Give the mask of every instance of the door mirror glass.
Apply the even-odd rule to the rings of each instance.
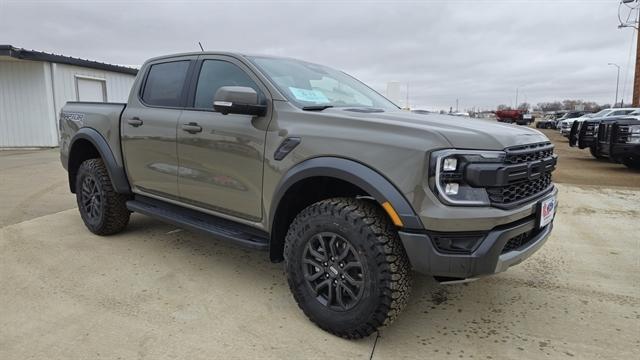
[[[232,113],[233,114],[242,114],[259,116],[263,116],[266,112],[266,106],[259,103],[258,94],[253,88],[240,86],[222,86],[215,92],[213,109],[225,115]]]

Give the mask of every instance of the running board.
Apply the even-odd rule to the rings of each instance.
[[[140,196],[136,196],[134,200],[127,201],[126,205],[129,210],[149,216],[182,228],[199,232],[210,235],[216,238],[232,242],[240,245],[244,247],[260,250],[268,250],[269,246],[269,238],[267,233],[251,227],[218,217],[164,202],[146,197]]]

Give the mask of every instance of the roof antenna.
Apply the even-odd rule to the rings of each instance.
[[[198,44],[202,52],[204,52],[203,46],[202,46],[201,42],[198,42]]]

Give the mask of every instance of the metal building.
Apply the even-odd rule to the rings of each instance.
[[[126,102],[138,69],[36,51],[30,51],[8,45],[0,45],[0,148],[23,147],[53,147],[58,145],[58,115],[63,105],[69,101]]]

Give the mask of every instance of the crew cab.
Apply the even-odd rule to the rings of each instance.
[[[136,78],[127,104],[68,102],[60,114],[61,157],[84,224],[94,234],[109,235],[124,231],[133,211],[246,247],[267,251],[272,262],[284,261],[287,279],[295,300],[307,316],[322,329],[345,338],[361,338],[394,321],[408,301],[413,271],[431,275],[443,282],[468,281],[507,270],[535,253],[551,234],[558,192],[551,179],[557,159],[549,139],[535,129],[439,114],[417,114],[405,111],[351,76],[328,67],[294,59],[221,52],[202,52],[157,57],[145,62]]]

